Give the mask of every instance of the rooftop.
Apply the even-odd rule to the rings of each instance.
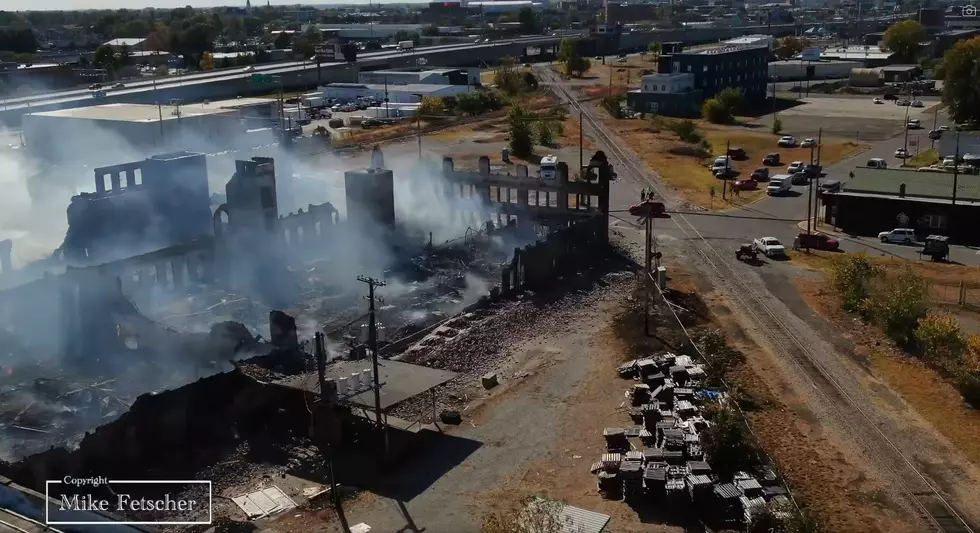
[[[905,197],[922,198],[946,201],[952,199],[953,183],[953,173],[918,172],[908,170],[874,169],[860,167],[853,170],[854,177],[844,184],[844,193],[855,193],[892,196],[898,197],[900,185],[905,184],[906,188]],[[980,201],[980,176],[974,175],[960,174],[957,179],[957,201]]]
[[[382,410],[386,410],[404,401],[445,383],[456,377],[455,373],[392,360],[379,360],[379,381],[381,385],[380,397]],[[371,368],[372,362],[368,359],[358,361],[339,360],[327,365],[325,374],[327,379],[340,379]],[[319,393],[319,384],[315,371],[288,377],[275,383],[281,386]],[[345,402],[355,406],[374,410],[375,406],[373,389],[367,389],[357,395],[346,398]]]
[[[864,59],[885,60],[894,55],[893,52],[880,50],[877,46],[853,46],[849,47],[829,48],[821,52],[821,58],[850,59]]]
[[[156,105],[147,104],[115,103],[93,106],[31,113],[30,116],[38,116],[133,122],[157,122],[161,120],[161,111],[163,120],[169,120],[179,118],[174,114],[176,106],[166,105],[160,108]],[[259,98],[243,98],[238,99],[204,103],[187,104],[179,106],[181,117],[211,115],[230,114],[234,108],[267,103],[271,104],[274,100]]]
[[[427,93],[445,89],[448,87],[467,87],[460,85],[422,84],[394,84],[390,83],[386,85],[382,84],[337,83],[328,83],[325,88],[358,88],[377,91],[400,92],[410,92]]]
[[[107,42],[105,45],[121,47],[124,46],[128,46],[130,47],[139,45],[146,41],[146,38],[118,38]]]
[[[679,52],[681,54],[714,55],[738,52],[753,49],[767,49],[767,46],[763,43],[758,43],[754,44],[736,44],[697,50]]]

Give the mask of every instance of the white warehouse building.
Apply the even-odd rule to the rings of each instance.
[[[379,100],[383,100],[387,97],[389,103],[416,103],[421,101],[422,97],[430,96],[437,97],[455,96],[473,90],[471,86],[463,85],[402,84],[368,84],[346,83],[332,83],[318,88],[324,98],[342,101],[351,101],[363,97],[372,97]]]
[[[794,59],[783,61],[769,62],[768,72],[770,79],[775,77],[777,81],[794,81],[807,80],[807,70],[812,67],[812,74],[809,79],[813,80],[834,79],[844,79],[849,77],[852,69],[864,66],[860,61],[807,61]]]
[[[126,157],[143,157],[150,154],[191,149],[198,152],[220,151],[235,147],[235,141],[248,130],[266,125],[270,117],[276,116],[276,102],[270,99],[254,98],[243,98],[235,100],[181,105],[154,105],[119,103],[25,114],[22,120],[24,140],[28,151],[37,158],[48,161],[85,161],[94,164],[113,164]]]

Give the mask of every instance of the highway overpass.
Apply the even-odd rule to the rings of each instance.
[[[165,103],[173,99],[189,102],[226,99],[240,96],[272,93],[281,87],[287,91],[302,90],[330,82],[355,82],[359,71],[415,66],[421,57],[431,66],[475,66],[494,63],[507,56],[515,57],[523,61],[534,60],[526,55],[529,48],[540,48],[542,54],[554,53],[562,40],[562,35],[519,37],[487,43],[459,43],[419,48],[406,51],[383,51],[360,54],[356,63],[328,63],[319,65],[306,61],[257,65],[247,73],[242,67],[130,82],[123,89],[109,89],[105,98],[94,98],[88,89],[80,89],[4,100],[0,121],[11,127],[17,127],[24,113],[111,103]],[[596,36],[588,40],[587,53],[605,55],[642,49],[651,41],[669,42],[680,41],[689,44],[702,44],[754,33],[771,33],[777,36],[795,34],[812,25],[783,24],[781,25],[659,30]],[[867,21],[861,31],[875,31],[888,25],[888,21]],[[272,76],[273,82],[254,83],[252,74]],[[853,26],[853,22],[821,24],[829,30],[842,25]]]

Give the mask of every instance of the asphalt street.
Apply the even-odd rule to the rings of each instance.
[[[790,247],[795,237],[801,232],[799,225],[807,219],[807,187],[794,186],[792,195],[777,197],[765,197],[748,205],[733,207],[721,213],[693,213],[685,216],[705,238],[723,248],[728,247],[733,250],[760,237],[775,237]],[[820,180],[837,180],[846,183],[850,171],[857,166],[864,166],[869,158],[885,158],[890,168],[897,168],[902,162],[893,156],[895,149],[904,146],[904,132],[892,138],[871,144],[869,149],[825,168],[826,175]],[[863,252],[874,255],[889,255],[912,260],[920,260],[918,252],[922,247],[882,243],[875,237],[845,235],[834,231],[823,223],[818,229],[830,233],[841,242],[841,249],[846,252]],[[612,196],[612,204],[621,210],[638,201],[639,191],[633,191],[632,186],[618,184]],[[965,246],[951,246],[950,261],[970,265],[980,265],[980,251]],[[663,223],[655,225],[655,233],[659,240],[688,239],[674,224]],[[638,231],[635,218],[621,212],[613,226],[626,230],[632,228]],[[910,131],[910,139],[917,134],[924,135],[934,125],[923,123],[923,129]],[[946,117],[941,114],[936,125],[948,125]]]

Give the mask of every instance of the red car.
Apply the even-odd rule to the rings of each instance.
[[[839,242],[835,239],[823,234],[812,234],[800,233],[798,236],[799,246],[802,248],[822,250],[831,251],[835,251],[839,249]]]
[[[754,190],[758,188],[758,181],[751,179],[747,180],[739,180],[734,183],[733,188],[740,190]]]
[[[630,206],[629,213],[634,216],[654,217],[655,218],[664,216],[666,210],[665,205],[661,202],[647,200],[641,203]]]

